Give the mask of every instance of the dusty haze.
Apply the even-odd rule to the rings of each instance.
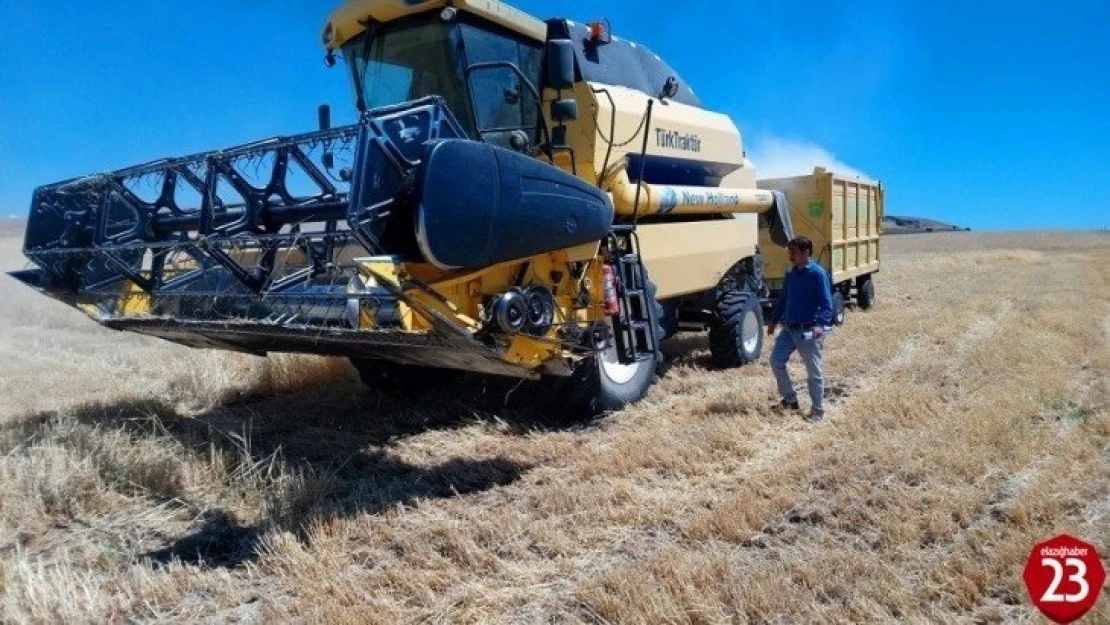
[[[286,357],[268,359],[195,351],[99,328],[78,313],[0,278],[0,622],[200,621],[449,622],[656,622],[947,620],[1004,621],[1037,618],[1019,578],[1031,545],[1065,530],[1110,550],[1110,236],[1078,233],[957,234],[889,238],[874,311],[849,311],[847,324],[827,341],[830,418],[818,427],[770,412],[774,387],[766,361],[737,371],[709,371],[705,336],[685,336],[669,341],[667,371],[644,403],[587,424],[565,424],[533,387],[473,378],[405,404],[362,390],[344,361]],[[23,267],[17,235],[0,230],[0,262],[5,270]],[[1110,620],[1110,601],[1103,597],[1091,622]]]

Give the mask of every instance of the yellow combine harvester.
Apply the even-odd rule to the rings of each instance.
[[[18,274],[22,280],[82,310],[108,327],[162,337],[186,345],[260,353],[287,351],[349,356],[369,385],[420,387],[449,369],[548,380],[571,407],[593,412],[615,409],[641,398],[655,379],[660,340],[682,329],[709,329],[713,363],[724,368],[755,361],[762,351],[762,301],[768,294],[758,242],[761,223],[773,245],[784,245],[792,233],[785,194],[757,188],[755,167],[745,158],[740,132],[727,116],[707,110],[674,71],[648,49],[612,35],[607,24],[535,19],[495,0],[350,0],[333,14],[322,31],[327,63],[346,62],[361,120],[355,125],[331,128],[329,111],[321,106],[320,130],[44,186],[35,191],[24,252],[39,268]]]

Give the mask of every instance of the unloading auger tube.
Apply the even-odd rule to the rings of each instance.
[[[636,217],[674,215],[717,214],[759,214],[767,218],[773,241],[783,247],[794,237],[788,202],[784,193],[780,191],[756,189],[697,187],[632,182],[629,177],[626,162],[616,164],[605,177],[612,195],[615,212],[620,217]]]

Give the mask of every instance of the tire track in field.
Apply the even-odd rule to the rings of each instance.
[[[855,392],[838,406],[831,422],[811,433],[808,427],[794,429],[778,438],[776,445],[750,458],[743,467],[745,478],[758,482],[760,475],[771,475],[779,461],[805,456],[807,449],[820,444],[820,439],[834,437],[837,430],[836,414],[851,414],[853,406],[869,395],[890,391],[882,387],[882,382],[901,373],[911,374],[926,359],[944,356],[952,371],[959,371],[980,346],[1006,328],[1014,320],[1012,294],[1031,280],[1030,276],[1019,271],[1003,277],[995,275],[979,289],[978,309],[961,318],[963,327],[950,343],[950,348],[935,340],[943,334],[950,336],[957,328],[929,327],[921,334],[907,337],[892,355],[861,378]],[[773,533],[760,533],[759,548],[794,552],[799,547],[791,542],[798,540],[798,535],[787,535],[780,539]],[[1019,480],[1023,482],[1009,485],[1016,494],[1034,479],[1038,467],[1028,467]],[[938,565],[927,559],[910,565],[915,574],[930,575]],[[950,405],[966,397],[965,391],[951,394],[941,405]],[[806,499],[804,494],[795,504],[804,506]],[[901,383],[915,385],[921,382],[910,379]],[[922,316],[933,316],[933,311],[922,311]],[[948,540],[959,541],[959,535],[952,535]],[[751,565],[745,557],[741,566]],[[776,517],[772,516],[765,523],[773,523]]]
[[[826,422],[820,425],[819,436],[828,436],[829,428],[835,428],[837,418],[851,413],[851,408],[864,397],[882,391],[882,385],[900,372],[906,372],[916,366],[921,353],[930,351],[924,347],[941,332],[941,328],[931,327],[922,335],[909,335],[893,355],[864,374],[854,377],[844,384],[853,389],[847,398],[826,408]],[[1028,281],[1028,275],[1020,271],[1003,281],[990,277],[979,276],[988,288],[981,291],[978,301],[988,303],[990,308],[968,324],[956,340],[956,355],[949,361],[955,369],[967,359],[973,348],[997,333],[1001,325],[999,321],[1010,316],[1012,312],[1012,300],[1004,295],[1014,293],[1017,286]],[[742,474],[749,477],[771,470],[779,461],[798,453],[807,442],[816,444],[813,426],[794,418],[793,424],[784,428],[781,422],[766,425],[757,432],[758,440],[769,442],[740,466]],[[932,311],[922,311],[919,316],[932,316]],[[941,309],[939,302],[935,310]]]
[[[1018,501],[1041,480],[1061,468],[1053,464],[1054,457],[1041,454],[1016,467],[1004,469],[995,466],[983,479],[984,486],[997,482],[997,486],[984,493],[987,498],[979,508],[975,519],[955,532],[944,541],[947,548],[934,550],[917,564],[917,569],[923,576],[940,575],[951,567],[951,562],[964,554],[976,552],[982,543],[990,543],[1005,532],[1010,523],[1010,504]],[[999,302],[1010,306],[993,315],[980,317],[959,343],[959,353],[964,360],[985,340],[997,335],[1016,333],[1016,329],[1009,327],[1017,320],[1013,298]],[[1077,280],[1076,273],[1062,271],[1058,264],[1039,263],[1030,271],[1020,271],[1007,282],[1013,293],[1021,293],[1050,284],[1057,291],[1072,288],[1072,284],[1060,284],[1056,278],[1063,273]],[[1010,590],[1005,587],[1010,580],[1003,578],[992,578],[989,587],[981,592],[969,612],[1000,611],[1008,621],[1024,613],[1021,607],[1010,601]],[[1097,513],[1089,506],[1080,514],[1081,522],[1086,522]],[[1043,309],[1045,305],[1037,301],[1025,301],[1034,310]],[[1051,297],[1054,306],[1064,302],[1060,297]],[[967,397],[968,393],[960,393],[952,401]]]
[[[811,449],[817,451],[838,434],[838,417],[852,414],[854,406],[867,396],[890,391],[882,386],[892,378],[911,373],[926,359],[939,357],[946,350],[953,352],[946,362],[956,371],[974,354],[975,348],[996,334],[1011,316],[1012,301],[1007,297],[1024,281],[1021,275],[994,276],[977,279],[978,311],[958,318],[946,326],[927,326],[903,339],[898,347],[873,367],[853,377],[853,393],[828,411],[829,421],[815,428],[793,415],[764,425],[749,436],[761,444],[754,454],[740,462],[730,474],[718,477],[715,484],[701,482],[699,490],[709,488],[723,495],[731,493],[730,484],[738,479],[743,482],[760,483],[762,476],[768,476],[768,483],[781,483],[781,473],[804,475],[792,460],[806,457]],[[761,520],[752,519],[752,528],[759,533],[762,558],[777,559],[796,547],[788,542],[798,537],[787,535],[780,538],[765,529],[785,510],[780,510]],[[712,527],[726,515],[732,514],[727,506],[724,510],[697,511],[694,518],[685,519],[688,527]],[[939,302],[910,317],[893,318],[888,325],[914,326],[917,318],[933,318],[946,304]],[[641,552],[639,560],[651,562],[662,549],[658,548]],[[744,567],[753,564],[746,558],[755,556],[744,547],[745,554],[737,566]],[[808,495],[802,493],[792,505],[804,504]],[[857,335],[855,341],[867,341],[868,337]],[[900,384],[920,384],[907,379]],[[950,338],[947,344],[941,343],[938,338]]]

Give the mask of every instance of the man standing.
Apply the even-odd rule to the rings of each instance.
[[[778,300],[771,314],[767,329],[768,336],[773,336],[780,322],[784,328],[775,341],[770,360],[781,398],[778,408],[799,410],[798,399],[787,370],[787,362],[795,350],[799,352],[807,369],[811,411],[806,420],[814,424],[824,418],[823,399],[824,384],[821,353],[823,338],[833,319],[831,284],[826,270],[811,259],[812,243],[807,237],[796,237],[788,243],[788,257],[792,266],[786,273]]]

